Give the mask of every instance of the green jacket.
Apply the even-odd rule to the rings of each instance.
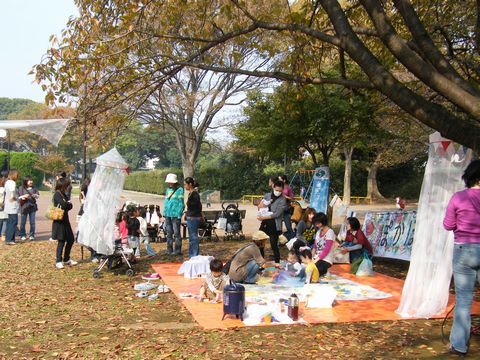
[[[164,216],[167,217],[177,218],[181,218],[184,210],[184,189],[181,187],[177,187],[176,191],[172,188],[167,188],[165,196],[164,205]]]

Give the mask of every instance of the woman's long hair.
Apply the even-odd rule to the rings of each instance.
[[[28,182],[32,180],[33,179],[29,176],[25,176],[27,177],[24,177],[22,184],[25,189],[29,188],[28,187]]]

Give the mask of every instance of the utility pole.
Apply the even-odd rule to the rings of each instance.
[[[8,155],[7,166],[7,170],[9,173],[10,169],[10,132],[9,130],[5,130],[7,131],[7,151]]]

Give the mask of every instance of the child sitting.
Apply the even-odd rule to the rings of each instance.
[[[223,289],[229,282],[229,277],[223,271],[223,263],[217,259],[213,259],[210,263],[210,272],[207,276],[200,290],[200,301],[207,299],[213,302],[218,302],[222,301]]]
[[[285,270],[294,276],[300,276],[303,269],[302,265],[298,262],[298,258],[295,251],[293,249],[289,251],[287,259],[287,262],[285,266]]]
[[[312,257],[312,253],[310,249],[303,249],[300,254],[302,262],[302,263],[306,264],[305,273],[306,276],[305,283],[316,283],[319,281],[319,277],[320,277],[319,271],[315,263],[313,262]]]

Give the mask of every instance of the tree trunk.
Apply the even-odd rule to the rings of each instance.
[[[345,166],[344,177],[343,198],[343,202],[345,205],[349,205],[351,200],[351,182],[352,164],[352,160],[353,146],[345,146],[343,150],[345,157]]]
[[[367,181],[367,197],[369,197],[373,200],[384,199],[383,195],[379,192],[377,182],[377,175],[378,167],[376,164],[372,164],[369,168],[367,168],[368,172]]]
[[[200,150],[201,145],[201,141],[198,141],[196,136],[193,130],[187,129],[185,133],[177,132],[176,134],[177,146],[180,152],[182,160],[182,167],[184,179],[188,177],[194,177],[195,173],[195,167],[196,163]]]
[[[184,179],[188,178],[186,177],[191,177],[193,178],[195,174],[195,163],[192,162],[187,160],[188,161],[183,161],[182,159],[182,167]]]
[[[380,62],[353,31],[342,9],[337,0],[320,0],[320,3],[327,13],[341,42],[340,46],[344,49],[351,59],[359,65],[377,89],[401,108],[421,122],[438,131],[444,136],[454,141],[470,147],[475,148],[480,137],[480,127],[472,126],[472,122],[455,115],[442,106],[427,100],[398,81]]]

